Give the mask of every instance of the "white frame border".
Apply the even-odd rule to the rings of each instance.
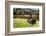
[[[16,31],[36,31],[36,30],[42,30],[42,6],[32,6],[31,4],[30,6],[26,5],[24,6],[24,5],[10,5],[10,15],[11,17],[10,17],[10,32],[14,32],[15,31],[16,32]],[[30,27],[30,28],[13,28],[13,24],[12,23],[13,23],[13,8],[17,7],[16,8],[22,8],[23,7],[23,8],[39,8],[40,10],[39,14],[40,16],[39,17],[40,17],[39,19],[40,19],[40,27],[35,27],[35,28],[34,27]],[[25,30],[24,29],[25,29]],[[27,29],[28,29],[28,30]],[[30,29],[30,30],[29,30]]]

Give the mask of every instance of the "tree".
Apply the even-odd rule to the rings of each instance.
[[[16,8],[13,8],[13,15],[16,15]]]

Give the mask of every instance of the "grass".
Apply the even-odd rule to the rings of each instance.
[[[19,18],[14,18],[13,23],[13,27],[16,28],[20,28],[31,27],[38,27],[39,25],[39,21],[36,21],[36,24],[33,25],[27,22],[27,19]]]

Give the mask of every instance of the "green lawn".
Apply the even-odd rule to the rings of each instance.
[[[13,23],[14,28],[20,28],[31,27],[38,27],[39,25],[39,21],[36,21],[36,24],[33,25],[28,23],[27,20],[28,19],[18,18],[14,18]]]

